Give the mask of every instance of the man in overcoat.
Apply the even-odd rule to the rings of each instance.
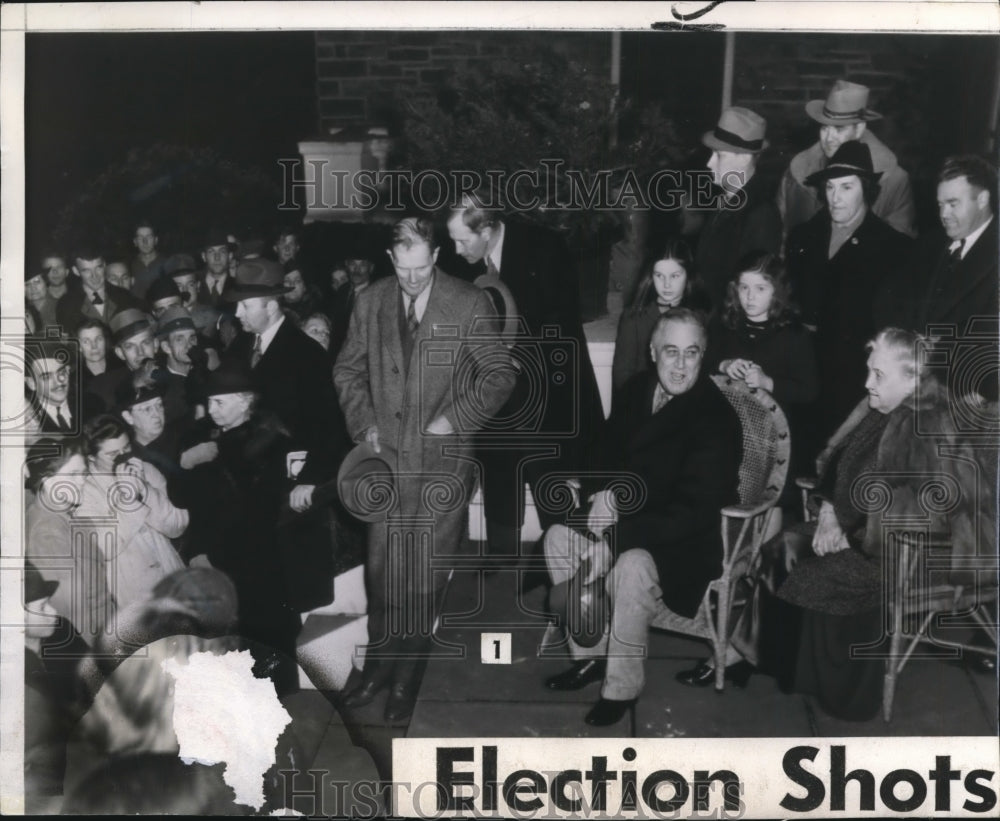
[[[320,345],[306,335],[283,313],[279,298],[287,290],[283,283],[284,271],[280,263],[263,258],[252,258],[241,261],[222,298],[236,304],[235,312],[246,333],[237,338],[224,354],[225,359],[251,369],[260,391],[260,406],[275,413],[289,431],[293,449],[302,453],[302,473],[291,476],[300,482],[291,503],[294,511],[301,512],[309,508],[314,487],[332,478],[349,445],[343,419],[333,386],[327,358]]]
[[[520,531],[524,521],[525,483],[530,487],[543,529],[561,520],[547,503],[542,487],[547,474],[554,471],[575,473],[588,469],[587,457],[603,431],[604,419],[600,397],[581,320],[578,279],[570,253],[563,239],[549,229],[505,216],[488,191],[469,193],[450,214],[447,227],[457,254],[469,264],[467,278],[484,282],[493,279],[510,291],[513,305],[505,305],[508,320],[520,319],[513,350],[518,377],[513,391],[476,452],[483,465],[483,496],[489,554],[496,556],[516,556],[520,551]]]
[[[738,474],[742,451],[741,425],[735,411],[701,367],[707,339],[702,319],[690,309],[676,308],[665,313],[654,330],[649,352],[657,371],[638,374],[626,384],[611,419],[603,463],[605,484],[584,478],[583,493],[592,493],[586,528],[590,539],[564,525],[555,525],[545,535],[545,555],[554,583],[572,578],[584,560],[589,562],[589,580],[606,574],[605,587],[611,601],[610,627],[597,647],[585,652],[570,638],[574,667],[547,680],[549,690],[574,690],[602,680],[601,699],[586,717],[587,723],[598,726],[616,724],[641,693],[644,683],[643,661],[650,623],[672,613],[687,619],[694,616],[709,582],[721,573],[720,509],[738,500]]]
[[[838,79],[825,100],[812,100],[805,105],[806,114],[819,125],[819,138],[813,145],[794,156],[780,183],[776,202],[784,224],[785,235],[824,208],[825,200],[806,181],[808,177],[823,169],[842,144],[851,141],[862,141],[871,151],[874,170],[881,175],[879,192],[871,207],[875,214],[895,229],[910,236],[915,236],[916,209],[908,173],[899,165],[895,154],[868,129],[868,123],[882,119],[880,114],[868,108],[869,87]]]
[[[435,266],[438,252],[429,220],[408,218],[395,225],[390,256],[397,276],[376,281],[357,295],[346,340],[334,367],[334,380],[351,438],[395,460],[393,481],[396,499],[384,521],[370,524],[368,536],[367,574],[369,648],[360,684],[343,700],[351,708],[364,705],[391,683],[385,718],[392,722],[409,716],[416,698],[417,663],[430,649],[435,597],[447,577],[447,560],[432,563],[432,559],[456,554],[466,527],[468,505],[477,475],[472,455],[472,435],[503,403],[514,384],[508,351],[495,336],[476,337],[476,328],[496,316],[486,295],[475,286],[450,277]]]
[[[738,272],[734,270],[739,259],[749,251],[757,250],[778,253],[781,241],[781,220],[764,179],[756,170],[761,154],[769,146],[765,137],[767,120],[748,108],[732,107],[723,111],[715,128],[702,136],[702,143],[713,152],[706,165],[712,173],[717,195],[714,206],[708,213],[698,240],[695,258],[702,281],[707,289],[714,308],[721,308],[729,280]]]

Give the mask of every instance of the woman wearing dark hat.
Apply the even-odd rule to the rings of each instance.
[[[216,568],[228,574],[236,587],[239,611],[238,633],[280,651],[284,657],[295,659],[297,636],[301,627],[298,611],[290,602],[290,585],[299,580],[288,578],[278,542],[278,522],[292,486],[286,457],[292,449],[290,434],[276,416],[257,407],[258,391],[250,370],[229,361],[209,375],[206,386],[208,420],[193,433],[182,462],[188,474],[184,484],[193,518],[188,547],[194,557],[203,556]],[[297,670],[293,664],[275,675],[280,691],[289,692],[297,689]],[[326,548],[332,557],[332,548],[328,541]]]
[[[786,264],[805,325],[816,329],[816,348],[820,382],[820,392],[812,428],[813,439],[802,452],[814,454],[864,395],[865,343],[885,323],[888,295],[886,289],[894,269],[901,264],[912,241],[873,214],[870,208],[879,191],[879,174],[874,172],[869,147],[860,141],[847,141],[837,150],[826,167],[807,178],[807,183],[818,188],[827,206],[806,222],[790,231],[786,248]]]

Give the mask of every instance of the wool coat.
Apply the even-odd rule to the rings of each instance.
[[[824,441],[864,395],[867,356],[865,345],[886,323],[886,304],[892,300],[888,290],[894,280],[892,272],[904,262],[911,245],[910,239],[892,228],[869,211],[848,240],[829,258],[829,248],[832,226],[828,211],[824,209],[789,234],[786,250],[786,263],[796,299],[802,310],[803,323],[816,328],[816,350],[820,387],[816,416],[817,442]]]
[[[356,442],[362,441],[370,428],[377,427],[380,443],[395,456],[394,501],[388,511],[389,522],[369,526],[369,563],[385,561],[392,528],[407,527],[405,521],[423,520],[434,556],[451,556],[457,552],[464,533],[467,508],[477,478],[472,439],[484,422],[499,410],[514,385],[508,349],[494,338],[477,339],[472,331],[478,317],[495,317],[489,298],[480,289],[435,269],[426,308],[415,334],[409,359],[404,358],[402,303],[398,281],[395,277],[375,281],[357,295],[347,337],[334,368],[334,380],[350,436]],[[422,595],[444,582],[441,572],[430,578],[430,556],[426,551],[413,572],[406,575],[404,585]],[[442,415],[450,422],[455,433],[444,435],[427,434],[428,425]],[[378,596],[385,592],[369,582],[370,616],[379,610]]]

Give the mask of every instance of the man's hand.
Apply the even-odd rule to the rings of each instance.
[[[613,564],[613,557],[605,539],[601,538],[591,543],[581,556],[581,565],[584,561],[589,563],[589,571],[583,583],[588,584],[597,579],[605,577]]]
[[[296,512],[303,512],[309,509],[312,504],[312,495],[316,485],[296,485],[292,490],[290,494],[289,501],[291,509]]]
[[[213,461],[218,455],[218,446],[215,442],[210,441],[199,444],[181,453],[179,461],[180,465],[183,469],[190,469],[198,465]]]
[[[590,509],[588,513],[588,530],[596,536],[600,536],[612,525],[617,521],[617,512],[613,495],[609,490],[601,490],[593,496]]]
[[[425,432],[432,435],[449,435],[454,434],[454,429],[449,419],[442,414],[430,422]]]
[[[812,543],[814,553],[818,556],[824,556],[839,552],[849,547],[849,543],[838,522],[832,505],[824,500],[819,512],[817,527]]]
[[[379,440],[379,434],[377,426],[371,426],[365,434],[365,440],[372,448],[375,453],[380,453],[381,451]]]

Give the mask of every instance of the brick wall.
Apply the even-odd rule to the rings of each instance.
[[[316,33],[317,89],[320,133],[325,133],[332,127],[356,124],[390,124],[393,118],[391,99],[397,89],[430,90],[447,79],[451,73],[482,63],[523,57],[538,48],[554,50],[575,59],[588,61],[596,70],[608,70],[610,58],[610,36],[602,33],[562,34],[555,32],[448,32],[426,31],[396,32],[356,32],[331,31]]]

